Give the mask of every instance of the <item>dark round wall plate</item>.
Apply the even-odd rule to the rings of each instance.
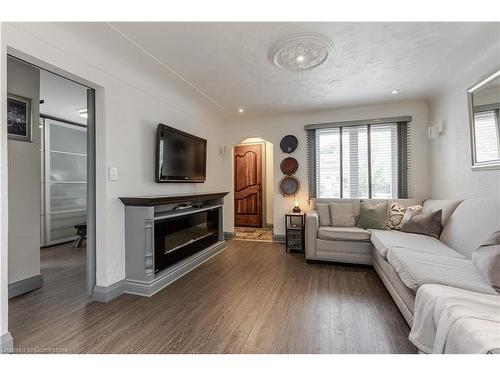
[[[295,151],[298,145],[298,140],[295,136],[291,135],[285,135],[287,136],[283,137],[280,143],[280,147],[283,152],[287,153],[291,153]]]
[[[291,196],[296,195],[300,188],[300,184],[298,179],[294,176],[284,176],[280,181],[279,185],[279,189],[282,195],[285,196]]]
[[[299,165],[297,160],[295,158],[291,157],[286,157],[288,158],[283,159],[281,163],[280,164],[280,169],[283,174],[287,175],[291,175],[295,173],[298,169]]]

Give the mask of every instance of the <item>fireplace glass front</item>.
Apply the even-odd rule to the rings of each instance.
[[[214,244],[218,241],[219,223],[219,208],[198,213],[188,214],[183,216],[163,219],[155,221],[155,272],[157,273],[201,251]]]

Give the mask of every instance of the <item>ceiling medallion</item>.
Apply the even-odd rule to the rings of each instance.
[[[332,43],[330,39],[320,34],[297,34],[286,38],[275,43],[270,49],[268,55],[270,61],[277,67],[298,71],[311,69],[322,64],[328,59],[332,52]]]

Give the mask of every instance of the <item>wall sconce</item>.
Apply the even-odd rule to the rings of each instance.
[[[443,129],[443,125],[441,124],[439,127],[435,126],[428,127],[428,139],[434,139],[442,135],[443,135],[444,131]]]
[[[226,152],[226,147],[225,145],[221,145],[217,148],[219,148],[219,153],[221,156],[225,156]]]

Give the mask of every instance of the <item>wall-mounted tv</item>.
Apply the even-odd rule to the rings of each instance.
[[[156,182],[205,182],[206,178],[206,150],[207,140],[184,132],[173,128],[163,124],[159,124],[157,128],[156,153],[156,171],[155,176]]]

